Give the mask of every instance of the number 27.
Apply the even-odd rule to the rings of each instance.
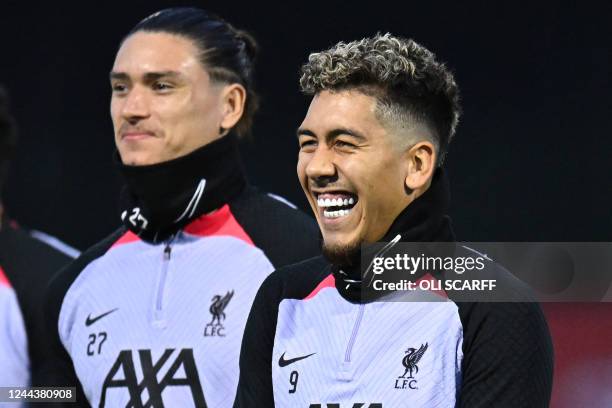
[[[105,332],[101,332],[96,335],[95,333],[90,334],[89,337],[89,342],[87,348],[87,355],[92,357],[95,353],[95,347],[92,348],[95,344],[98,339],[102,339],[99,342],[98,346],[98,350],[97,354],[101,353],[102,346],[105,341],[106,341],[107,337],[107,333]]]

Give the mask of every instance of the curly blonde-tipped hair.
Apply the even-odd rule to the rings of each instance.
[[[310,54],[307,63],[302,66],[300,81],[302,92],[308,95],[313,95],[325,90],[336,91],[351,89],[356,89],[377,99],[376,115],[383,125],[398,129],[410,128],[415,124],[425,124],[431,132],[434,144],[438,153],[438,165],[442,164],[450,142],[455,133],[461,111],[458,88],[453,75],[443,63],[437,61],[435,55],[427,49],[411,39],[404,39],[387,33],[347,43],[341,41],[328,50]]]

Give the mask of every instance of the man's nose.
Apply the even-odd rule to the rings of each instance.
[[[129,121],[135,121],[146,118],[150,115],[149,104],[149,100],[145,92],[138,87],[134,87],[126,97],[121,114],[122,113],[123,118]]]
[[[337,170],[334,163],[334,155],[332,151],[325,146],[320,146],[313,154],[305,170],[307,176],[311,179],[316,181],[327,180],[337,177]]]

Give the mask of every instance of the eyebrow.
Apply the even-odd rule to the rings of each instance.
[[[298,128],[296,132],[296,136],[298,137],[302,135],[315,137],[317,136],[311,131],[307,129],[299,128]]]
[[[176,71],[162,71],[158,72],[148,72],[142,76],[145,82],[152,82],[161,78],[180,78],[181,74]],[[130,76],[124,72],[119,72],[111,71],[109,75],[111,80],[129,80]]]
[[[368,139],[362,134],[362,133],[352,129],[344,128],[337,128],[328,132],[325,137],[328,142],[335,139],[341,135],[348,135],[354,137],[360,141],[364,141]],[[302,128],[298,128],[297,133],[298,138],[302,135],[316,137],[316,134],[312,131],[308,129]]]

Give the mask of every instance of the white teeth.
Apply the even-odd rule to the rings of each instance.
[[[333,207],[341,206],[345,206],[352,205],[355,203],[355,199],[351,197],[351,198],[346,199],[338,198],[328,199],[330,198],[324,198],[326,199],[321,198],[317,199],[317,205],[320,207],[328,207],[335,206]]]
[[[327,218],[337,218],[345,216],[349,214],[350,212],[350,210],[346,210],[330,211],[324,210],[323,215]]]

